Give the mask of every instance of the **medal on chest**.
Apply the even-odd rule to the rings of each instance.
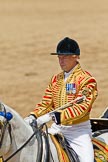
[[[75,94],[76,92],[76,84],[74,83],[67,83],[66,86],[66,94]]]

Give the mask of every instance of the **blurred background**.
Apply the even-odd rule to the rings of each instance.
[[[95,102],[91,113],[91,117],[98,117],[108,105],[108,61],[108,4],[108,0],[101,0],[103,1],[95,0],[34,0],[0,0],[0,100],[9,106],[13,108],[18,112],[24,117],[28,115],[30,111],[32,111],[37,103],[41,101],[41,98],[48,83],[52,75],[57,73],[61,70],[59,66],[57,56],[50,56],[50,52],[55,52],[56,46],[60,40],[67,36],[77,40],[80,46],[81,52],[81,57],[80,62],[83,68],[88,71],[96,78],[98,85],[99,96]]]

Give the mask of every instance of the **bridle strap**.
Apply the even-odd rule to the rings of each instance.
[[[5,133],[5,132],[7,125],[9,126],[8,129],[11,141],[12,144],[12,142],[11,129],[11,124],[10,126],[9,122],[6,117],[6,110],[4,105],[2,103],[4,110],[4,117],[6,120],[7,121],[2,123],[3,129],[0,143],[0,149],[2,146],[3,141]]]
[[[12,138],[11,129],[11,125],[8,121],[9,125],[8,126],[8,130],[10,137],[11,143],[12,145]]]
[[[0,143],[0,149],[2,146],[3,141],[5,133],[5,132],[8,122],[6,120],[6,123],[3,123],[3,129],[1,138]]]

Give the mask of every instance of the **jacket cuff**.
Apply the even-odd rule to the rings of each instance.
[[[61,120],[60,116],[61,118],[61,113],[59,112],[54,112],[53,117],[52,115],[52,120],[57,124],[61,124]]]
[[[33,114],[28,115],[31,116],[32,116],[36,119],[38,118]]]

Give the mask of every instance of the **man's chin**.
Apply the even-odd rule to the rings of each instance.
[[[66,68],[65,67],[61,67],[62,70],[65,71],[66,71]]]

